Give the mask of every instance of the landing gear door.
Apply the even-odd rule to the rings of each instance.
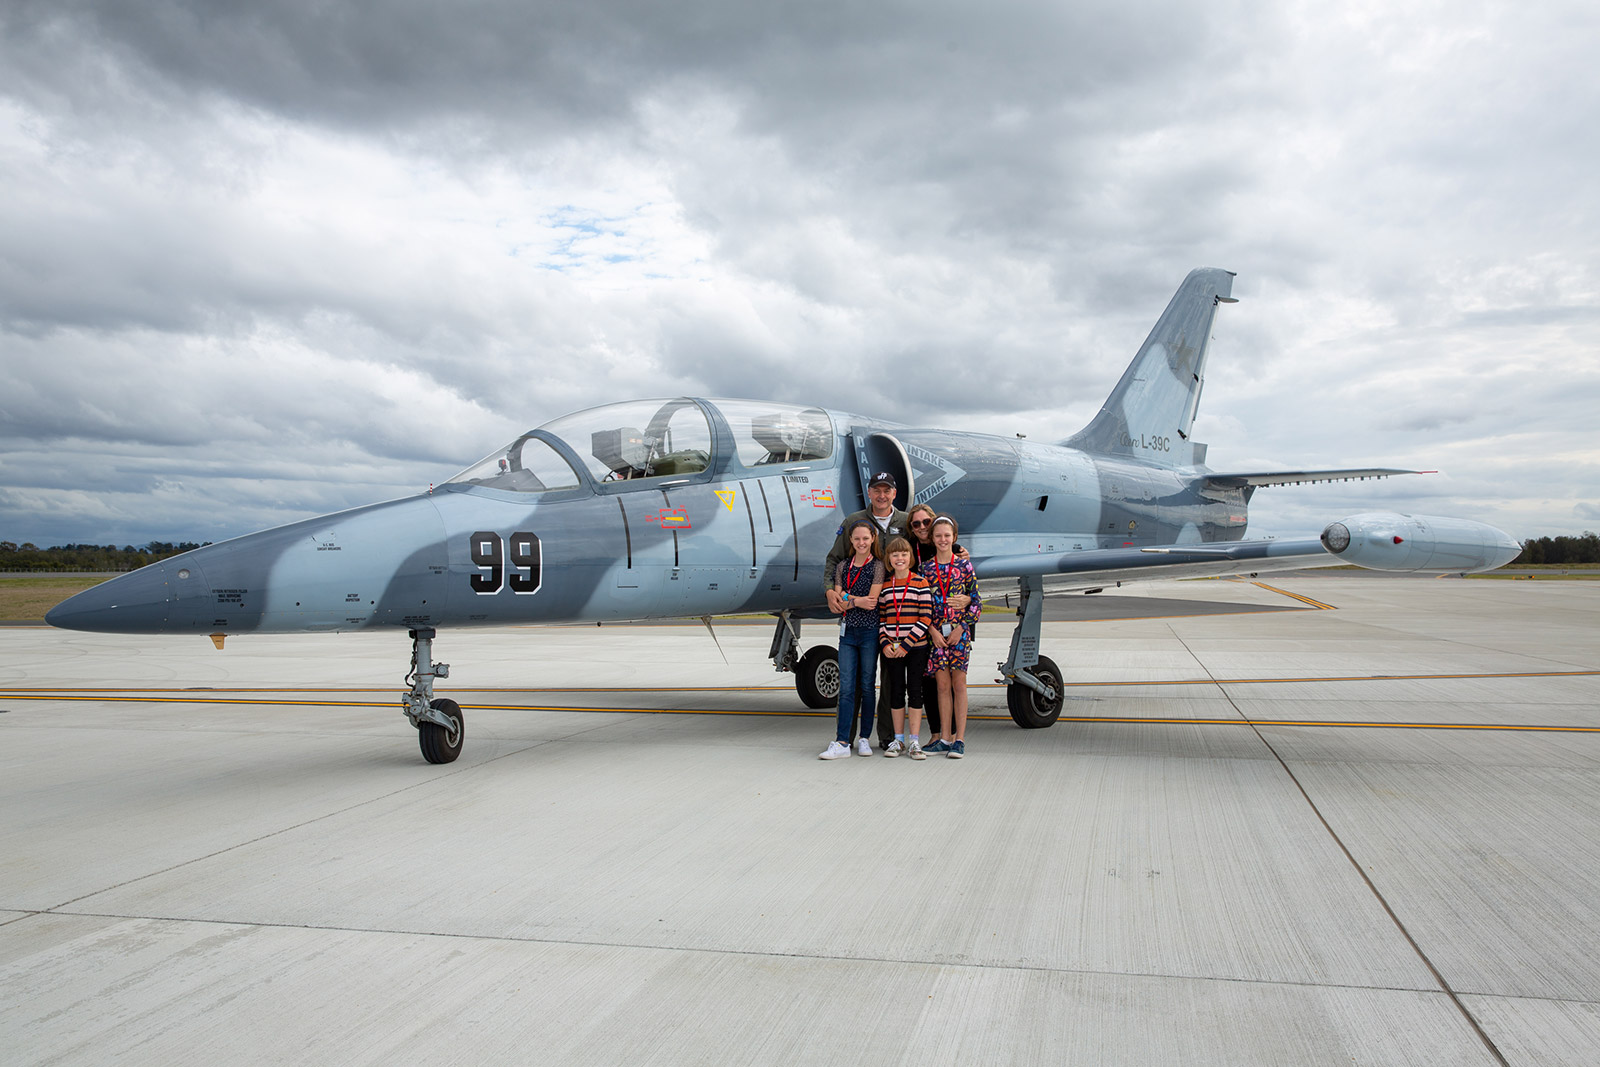
[[[865,490],[873,475],[887,472],[895,478],[897,486],[895,507],[902,510],[908,509],[915,497],[914,475],[906,450],[900,441],[891,434],[858,429],[851,432],[856,455],[861,497],[859,507],[868,507]]]

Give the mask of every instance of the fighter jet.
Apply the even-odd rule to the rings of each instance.
[[[434,694],[449,665],[431,661],[439,630],[533,622],[606,621],[769,613],[776,619],[770,657],[810,707],[829,707],[839,691],[836,652],[824,643],[801,653],[801,621],[828,617],[822,589],[823,563],[847,514],[864,506],[867,482],[880,471],[894,476],[898,508],[924,502],[955,517],[980,580],[1016,589],[1017,619],[1008,657],[1000,666],[1013,719],[1024,728],[1050,727],[1061,714],[1062,671],[1039,650],[1044,593],[1147,579],[1249,573],[1351,563],[1380,570],[1470,572],[1498,568],[1518,555],[1520,545],[1498,528],[1467,520],[1371,511],[1331,522],[1317,539],[1247,539],[1247,505],[1257,488],[1418,473],[1392,468],[1219,472],[1206,466],[1206,446],[1191,439],[1217,308],[1231,302],[1232,272],[1199,268],[1188,275],[1099,412],[1081,432],[1055,444],[894,423],[830,409],[757,401],[685,397],[631,401],[583,410],[530,430],[425,494],[303,520],[184,553],[86,590],[48,612],[50,625],[93,632],[208,634],[219,648],[230,634],[391,629],[412,638],[411,663],[400,704],[429,763],[452,762],[463,748],[465,719],[457,702]]]

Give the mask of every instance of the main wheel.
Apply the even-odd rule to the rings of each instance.
[[[805,706],[818,709],[837,707],[840,688],[840,680],[836,648],[822,645],[809,649],[801,658],[795,668],[797,692]]]
[[[1054,725],[1060,716],[1064,703],[1064,690],[1061,672],[1054,662],[1046,657],[1040,656],[1036,665],[1029,670],[1036,679],[1055,689],[1056,693],[1054,700],[1047,701],[1042,695],[1022,683],[1012,683],[1007,687],[1007,700],[1010,713],[1017,726],[1027,729],[1045,728]]]
[[[432,722],[424,721],[418,724],[419,744],[423,757],[428,763],[439,764],[452,762],[460,755],[464,741],[464,717],[459,704],[452,700],[442,698],[433,700],[430,706],[451,720],[453,726],[449,729]]]

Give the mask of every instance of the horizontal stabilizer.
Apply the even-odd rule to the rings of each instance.
[[[1327,482],[1378,479],[1399,475],[1438,473],[1434,471],[1420,471],[1386,468],[1353,468],[1308,471],[1228,472],[1209,472],[1204,478],[1204,487],[1224,489]]]

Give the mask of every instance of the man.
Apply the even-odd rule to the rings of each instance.
[[[839,563],[851,556],[852,549],[844,533],[858,520],[870,520],[878,527],[880,546],[886,548],[888,539],[899,536],[909,538],[909,520],[906,512],[895,507],[894,501],[898,486],[894,475],[881,471],[870,477],[867,490],[869,508],[848,515],[841,525],[834,545],[825,562],[824,592],[834,589],[836,569]],[[894,739],[892,718],[887,712],[887,687],[880,676],[879,690],[883,696],[878,710],[877,727],[880,752]]]

